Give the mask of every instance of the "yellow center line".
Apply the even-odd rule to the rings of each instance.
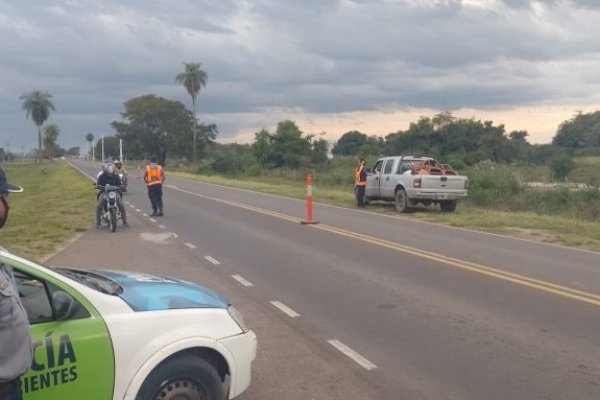
[[[545,281],[463,260],[458,259],[374,237],[323,224],[306,225],[309,227],[383,247],[396,251],[435,261],[443,264],[532,288],[586,303],[600,306],[600,295],[598,295]],[[192,195],[235,207],[278,218],[289,222],[300,223],[302,219],[273,211],[267,210],[237,202],[204,195],[178,188],[173,189]]]

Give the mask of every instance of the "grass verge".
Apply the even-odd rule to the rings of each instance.
[[[0,232],[0,245],[13,252],[27,258],[39,261],[53,253],[67,241],[78,233],[88,230],[93,222],[93,209],[95,201],[95,193],[91,188],[90,181],[63,161],[51,164],[7,164],[1,165],[7,174],[7,181],[24,187],[24,193],[9,195],[10,212],[7,224]]]

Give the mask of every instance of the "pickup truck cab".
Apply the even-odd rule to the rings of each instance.
[[[365,202],[376,200],[394,201],[398,212],[407,212],[419,203],[427,206],[431,204],[439,204],[442,211],[447,212],[453,212],[456,208],[457,201],[466,197],[467,193],[468,180],[466,176],[459,175],[446,164],[441,164],[431,157],[413,156],[396,156],[380,158],[368,172],[365,193]]]

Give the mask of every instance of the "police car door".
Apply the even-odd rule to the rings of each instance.
[[[72,399],[101,400],[112,399],[114,383],[114,360],[112,344],[105,323],[88,301],[63,283],[27,266],[2,258],[4,263],[12,266],[23,305],[27,312],[31,327],[33,350],[33,359],[31,368],[21,379],[21,386],[24,400],[61,399]]]

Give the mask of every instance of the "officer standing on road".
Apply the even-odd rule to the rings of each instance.
[[[148,192],[148,196],[150,200],[153,212],[151,216],[163,216],[164,214],[162,195],[162,186],[165,180],[165,177],[163,167],[157,163],[157,159],[154,155],[150,160],[151,162],[146,166],[146,170],[143,178],[147,185]]]
[[[355,171],[355,189],[356,193],[357,205],[360,209],[365,207],[364,202],[367,174],[365,166],[365,159],[360,158],[359,163]]]
[[[20,300],[15,278],[11,267],[0,262],[0,400],[18,400],[22,399],[19,384],[19,378],[30,368],[32,361],[32,349],[28,318],[25,310]],[[0,167],[0,229],[4,226],[7,220],[9,211],[8,196],[9,192],[23,192],[21,187],[7,183],[4,171]]]

